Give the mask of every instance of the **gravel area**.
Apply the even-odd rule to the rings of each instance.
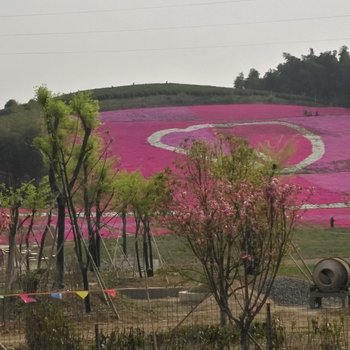
[[[292,306],[296,306],[307,305],[309,302],[309,291],[310,285],[308,281],[296,278],[286,277],[279,277],[276,278],[272,289],[270,295],[270,299],[275,303],[279,305]]]

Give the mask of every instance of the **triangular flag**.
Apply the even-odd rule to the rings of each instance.
[[[51,297],[57,299],[62,299],[63,297],[62,293],[61,293],[55,292],[57,293],[51,293]]]
[[[76,293],[80,298],[85,299],[86,297],[89,293],[88,291],[76,291]]]
[[[114,296],[115,298],[117,294],[115,289],[108,289],[104,290],[105,293],[114,298]]]
[[[19,296],[24,303],[30,303],[35,302],[37,301],[33,298],[29,296],[27,295],[29,294],[19,294]]]

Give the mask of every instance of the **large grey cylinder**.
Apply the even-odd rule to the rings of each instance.
[[[336,292],[341,290],[345,290],[350,284],[350,268],[348,263],[344,260],[340,258],[328,258],[320,261],[315,265],[313,273],[313,280],[316,286],[320,291],[327,292]]]

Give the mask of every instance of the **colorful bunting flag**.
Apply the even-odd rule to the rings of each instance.
[[[53,298],[58,299],[63,299],[63,295],[68,294],[74,294],[78,295],[81,299],[85,299],[91,292],[87,291],[72,291],[66,290],[68,291],[52,292],[48,292],[50,291],[45,292],[29,293],[31,294],[26,293],[10,294],[4,295],[0,295],[0,300],[4,300],[7,297],[16,296],[20,297],[23,302],[28,303],[37,302],[37,300],[33,298],[35,297],[33,296],[45,295],[49,295]],[[115,298],[118,294],[117,290],[115,289],[105,289],[104,292],[106,294],[113,298]]]
[[[105,293],[113,298],[116,297],[117,294],[115,289],[107,289],[103,291],[105,292]]]
[[[88,291],[76,291],[76,293],[80,298],[85,299],[86,297],[89,293]]]
[[[57,299],[63,299],[63,297],[62,293],[51,293],[51,297]]]
[[[24,303],[29,303],[36,302],[36,300],[28,295],[29,294],[19,294],[19,296]]]

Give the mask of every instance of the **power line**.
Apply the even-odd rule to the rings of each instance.
[[[128,49],[114,50],[88,50],[66,51],[44,51],[22,52],[0,52],[0,56],[14,56],[37,55],[75,55],[98,54],[111,54],[126,53],[149,52],[174,51],[189,50],[196,50],[219,49],[231,48],[240,47],[250,47],[267,46],[293,44],[311,44],[321,42],[344,41],[350,40],[350,37],[345,37],[341,38],[315,39],[304,40],[286,41],[271,42],[251,43],[241,43],[224,45],[192,46],[185,47],[151,48]]]
[[[139,11],[148,10],[161,9],[176,8],[189,7],[206,6],[226,4],[241,3],[251,2],[257,0],[224,0],[220,1],[202,2],[194,3],[180,4],[166,5],[150,6],[142,7],[126,8],[114,9],[92,10],[84,10],[70,11],[54,12],[38,13],[18,14],[14,14],[0,15],[0,18],[28,17],[54,16],[69,15],[92,14],[100,13],[121,12]]]
[[[335,15],[325,16],[307,17],[293,18],[281,19],[269,20],[255,21],[235,22],[231,23],[211,24],[202,24],[194,25],[176,26],[154,27],[138,28],[132,28],[113,30],[96,30],[78,31],[56,32],[48,32],[44,33],[40,32],[32,33],[18,33],[0,34],[0,37],[18,37],[43,36],[66,35],[96,34],[120,33],[127,32],[161,31],[170,30],[184,30],[189,29],[212,28],[218,28],[234,26],[247,25],[268,24],[297,22],[317,20],[324,20],[345,18],[349,18],[350,14],[345,14],[343,15]]]

